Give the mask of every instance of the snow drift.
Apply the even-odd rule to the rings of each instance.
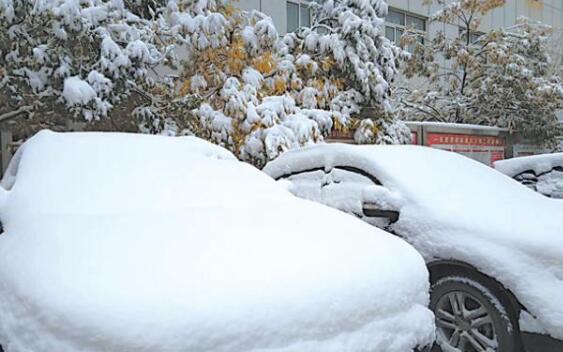
[[[0,187],[0,216],[6,232],[0,236],[0,341],[6,352],[49,351],[68,352],[188,351],[192,352],[297,351],[371,351],[404,352],[431,340],[433,333],[433,316],[425,307],[428,301],[428,276],[422,257],[405,242],[330,208],[295,198],[266,175],[238,161],[228,151],[193,137],[178,138],[136,135],[83,133],[61,134],[44,131],[23,144]]]

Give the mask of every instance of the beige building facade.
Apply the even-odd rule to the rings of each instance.
[[[506,0],[506,4],[500,8],[496,9],[483,18],[480,30],[485,31],[494,28],[513,26],[519,17],[524,16],[532,20],[544,23],[554,27],[553,44],[556,59],[561,67],[561,56],[563,56],[563,0]],[[442,31],[449,37],[459,36],[460,27],[454,24],[432,23],[428,21],[429,16],[439,9],[436,5],[423,5],[423,0],[388,0],[390,10],[386,20],[386,36],[391,40],[398,42],[406,27],[413,27],[423,33],[426,38],[431,39],[438,31]],[[311,0],[239,0],[234,2],[236,6],[246,10],[259,10],[271,16],[280,34],[284,34],[295,30],[301,26],[309,26],[311,15],[307,5]]]
[[[505,6],[495,10],[485,17],[482,23],[482,31],[492,28],[507,27],[515,24],[518,17],[523,16],[552,26],[560,30],[563,29],[563,0],[507,0]],[[308,11],[306,5],[311,0],[239,0],[234,3],[240,8],[248,10],[255,9],[264,12],[272,17],[280,33],[286,33],[292,30],[296,23],[306,25]],[[409,14],[426,21],[429,16],[438,9],[434,6],[423,5],[423,0],[388,0],[389,7],[402,13]],[[455,25],[449,25],[444,29],[448,33],[459,33]],[[427,35],[432,36],[435,29],[429,26]],[[389,20],[392,21],[397,18],[390,16]]]

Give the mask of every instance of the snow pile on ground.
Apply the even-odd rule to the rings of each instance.
[[[433,316],[425,307],[428,302],[428,278],[422,257],[405,242],[330,208],[293,197],[285,189],[249,165],[238,162],[228,151],[193,137],[168,137],[116,134],[61,134],[42,132],[23,145],[0,188],[0,216],[6,232],[0,236],[0,341],[6,352],[70,351],[74,352],[183,351],[197,352],[294,351],[367,351],[404,352],[429,341],[433,334]]]
[[[299,171],[319,169],[326,174],[317,189],[330,184],[336,167],[356,167],[374,176],[385,186],[383,190],[373,181],[362,198],[378,202],[381,209],[399,211],[400,217],[391,229],[403,236],[429,260],[436,258],[461,260],[472,265],[482,272],[496,279],[513,292],[522,304],[536,317],[543,328],[556,338],[563,339],[563,215],[563,207],[560,202],[543,197],[490,168],[457,154],[424,147],[410,146],[358,146],[332,144],[313,147],[300,151],[286,153],[267,165],[264,171],[276,178],[290,175]]]

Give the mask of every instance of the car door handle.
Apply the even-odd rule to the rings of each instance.
[[[363,208],[363,212],[366,217],[381,218],[386,218],[391,222],[389,223],[394,223],[398,220],[399,216],[399,212],[390,210],[385,210],[370,208]]]

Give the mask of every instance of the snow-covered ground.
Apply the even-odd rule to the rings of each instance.
[[[553,153],[508,159],[495,162],[494,167],[501,172],[542,194],[554,198],[563,198],[563,153]]]
[[[299,196],[316,200],[331,206],[362,217],[363,204],[372,204],[379,209],[399,212],[398,222],[391,225],[391,230],[405,238],[429,261],[437,259],[452,259],[469,264],[488,276],[493,277],[510,290],[531,314],[538,318],[538,324],[553,337],[563,340],[563,205],[530,190],[491,168],[457,154],[419,146],[367,146],[328,144],[285,153],[265,167],[264,171],[275,178],[288,178],[291,182],[290,189]]]
[[[430,341],[434,335],[433,317],[428,308],[428,276],[423,259],[408,243],[335,210],[291,196],[287,190],[251,166],[237,161],[228,151],[196,138],[90,133],[60,134],[44,131],[27,141],[17,154],[0,188],[0,215],[5,231],[0,237],[0,342],[6,352],[70,352],[188,351],[192,352],[301,351],[404,352]]]

